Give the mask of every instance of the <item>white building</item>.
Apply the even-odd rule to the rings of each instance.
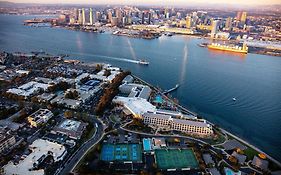
[[[18,175],[25,175],[29,174],[36,175],[43,175],[45,174],[44,169],[41,169],[35,170],[39,164],[43,162],[48,155],[52,156],[55,162],[63,160],[67,152],[66,148],[63,145],[45,140],[41,139],[36,139],[29,147],[32,152],[28,155],[22,160],[20,160],[18,164],[14,164],[13,162],[9,162],[8,164],[3,167],[4,171],[4,174],[11,175],[9,174]]]
[[[124,106],[124,107],[134,115],[134,117],[139,118],[143,118],[142,115],[148,112],[155,112],[157,108],[150,103],[144,99],[143,98],[139,98],[133,97],[134,98],[126,97],[115,97],[113,100],[113,102]]]
[[[29,116],[28,115],[28,120],[29,124],[33,127],[37,127],[41,124],[47,123],[48,120],[54,116],[52,112],[50,110],[46,109],[39,109],[39,110],[35,112]]]
[[[37,93],[41,90],[46,91],[50,85],[42,83],[34,82],[36,81],[32,81],[30,82],[29,82],[17,88],[13,88],[8,90],[7,93],[10,93],[15,94],[19,96],[23,96],[23,97],[27,98]]]
[[[163,128],[167,130],[174,130],[192,134],[203,135],[212,135],[213,133],[212,127],[209,123],[208,125],[205,120],[200,120],[180,119],[174,118],[170,115],[161,114],[153,113],[144,113],[143,116],[144,124],[157,128]]]
[[[143,115],[143,120],[144,124],[145,124],[157,127],[163,127],[165,128],[170,129],[170,124],[172,120],[172,117],[168,115],[158,114],[150,113],[146,113],[144,114]]]
[[[197,121],[189,120],[177,119],[173,119],[171,123],[171,129],[174,130],[185,132],[193,134],[206,135],[212,135],[213,133],[212,127],[211,125],[206,123],[206,121]]]

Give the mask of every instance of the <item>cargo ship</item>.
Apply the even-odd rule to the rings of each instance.
[[[206,46],[210,49],[219,50],[233,52],[247,54],[248,52],[248,48],[246,44],[244,42],[242,48],[241,46],[233,45],[235,46],[231,45],[224,45],[216,43],[213,43]]]

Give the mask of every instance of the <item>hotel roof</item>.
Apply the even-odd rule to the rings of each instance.
[[[142,115],[144,116],[143,117],[157,118],[161,119],[170,120],[171,118],[171,116],[169,115],[160,114],[150,113],[146,113]]]
[[[135,98],[120,97],[116,97],[113,101],[122,103],[128,110],[134,114],[141,115],[148,112],[152,112],[156,111],[156,107],[154,106],[150,103],[144,99],[143,98],[139,98],[133,97]]]
[[[210,125],[204,122],[197,121],[187,120],[181,119],[177,119],[173,118],[173,123],[177,124],[181,124],[194,126],[201,127],[210,127]]]

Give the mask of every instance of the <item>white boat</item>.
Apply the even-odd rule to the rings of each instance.
[[[140,60],[139,59],[138,64],[145,65],[149,65],[149,62],[145,60]]]
[[[236,101],[236,98],[234,97],[231,99],[234,101]]]

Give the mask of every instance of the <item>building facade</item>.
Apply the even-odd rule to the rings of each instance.
[[[51,118],[54,116],[52,112],[50,110],[46,109],[39,109],[39,110],[35,112],[29,116],[28,117],[28,122],[32,127],[36,127],[40,126],[40,125],[45,123]]]
[[[200,120],[192,119],[194,120],[188,119],[181,119],[173,118],[172,116],[163,114],[150,113],[147,113],[143,114],[143,120],[144,124],[157,128],[159,127],[163,128],[167,130],[174,130],[184,132],[186,133],[199,135],[204,136],[209,136],[213,134],[213,130],[211,125],[207,124],[205,120]]]
[[[1,153],[5,150],[9,149],[10,147],[16,143],[15,137],[8,132],[3,128],[0,128],[0,153]]]

